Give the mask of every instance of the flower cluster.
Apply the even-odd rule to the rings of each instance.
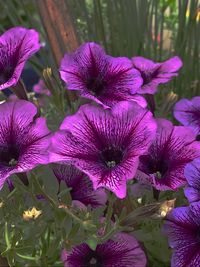
[[[191,100],[182,99],[174,106],[174,116],[182,125],[175,125],[170,121],[164,118],[158,118],[150,111],[149,94],[152,100],[160,85],[168,82],[177,75],[182,65],[181,59],[176,56],[162,62],[157,62],[141,57],[135,57],[131,59],[124,57],[113,57],[107,54],[101,46],[91,41],[82,45],[73,53],[64,55],[59,70],[60,76],[65,85],[65,90],[78,91],[80,98],[86,98],[88,103],[79,107],[75,105],[75,112],[70,111],[63,120],[59,128],[53,133],[47,128],[46,119],[40,116],[39,108],[29,101],[17,99],[11,99],[0,105],[0,190],[7,184],[12,192],[14,186],[11,175],[25,175],[39,165],[49,165],[53,174],[59,185],[57,194],[59,203],[59,196],[61,187],[70,188],[71,203],[78,206],[83,213],[89,210],[96,211],[107,205],[108,194],[123,200],[128,194],[128,189],[134,194],[134,182],[139,181],[137,186],[148,189],[153,187],[156,192],[169,190],[174,191],[184,186],[184,192],[189,202],[189,206],[176,208],[170,212],[166,211],[163,216],[167,214],[164,229],[169,238],[169,244],[175,250],[172,259],[172,267],[200,266],[200,238],[199,234],[200,218],[200,143],[198,139],[200,132],[200,97],[195,97]],[[76,267],[80,266],[125,267],[146,267],[147,258],[141,246],[131,234],[124,233],[121,229],[98,244],[92,249],[87,242],[63,249],[61,258],[64,266]],[[17,27],[6,31],[0,38],[0,90],[18,86],[21,74],[26,61],[40,49],[39,34],[34,30]],[[51,96],[50,92],[41,79],[33,89],[35,93]],[[54,203],[40,187],[41,197]],[[80,219],[68,211],[81,225]],[[40,213],[31,217],[37,218]],[[114,220],[114,216],[106,217]],[[109,212],[110,207],[103,212]]]
[[[176,208],[168,214],[164,227],[164,231],[168,237],[170,246],[174,251],[171,261],[171,267],[180,267],[184,266],[193,267],[200,265],[200,240],[199,236],[200,218],[200,158],[199,156],[185,165],[183,172],[183,175],[186,182],[186,186],[184,190],[185,195],[189,202],[189,206],[185,207],[180,207]],[[195,97],[191,100],[185,99],[180,100],[175,106],[174,111],[174,115],[176,119],[191,130],[198,141],[199,127],[198,122],[200,120],[200,116],[198,103],[199,97]],[[199,141],[191,142],[198,144]]]

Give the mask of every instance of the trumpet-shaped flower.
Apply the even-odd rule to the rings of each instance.
[[[187,127],[181,126],[173,126],[171,122],[167,120],[163,119],[157,119],[158,126],[157,133],[156,137],[149,150],[147,155],[140,156],[140,163],[139,170],[144,173],[144,177],[140,178],[149,182],[156,188],[159,190],[175,190],[180,187],[186,184],[186,180],[184,174],[184,169],[187,163],[191,162],[191,161],[200,156],[200,143],[195,140],[195,135],[193,131]]]
[[[72,165],[66,165],[54,164],[53,167],[53,171],[59,182],[63,181],[66,183],[67,187],[71,188],[71,192],[70,190],[71,196],[73,201],[77,200],[86,205],[90,205],[94,208],[105,204],[107,199],[107,195],[103,189],[99,189],[95,190],[94,191],[92,183],[86,174],[85,174]]]
[[[139,90],[137,92],[141,94],[152,94],[156,93],[158,85],[163,84],[168,82],[174,77],[178,75],[177,73],[180,68],[182,67],[182,62],[180,58],[176,56],[171,58],[170,59],[163,62],[157,63],[143,57],[133,57],[132,60],[133,66],[140,72],[143,79],[143,83]]]
[[[50,132],[46,126],[46,122],[44,118],[35,118],[37,112],[37,108],[31,103],[27,101],[21,100],[16,101],[12,101],[6,102],[0,105],[0,189],[2,188],[5,182],[11,174],[29,171],[39,164],[48,164],[48,149],[50,141]]]
[[[126,197],[126,181],[133,178],[137,169],[139,161],[139,156],[146,153],[155,135],[156,129],[156,124],[150,112],[133,102],[120,102],[111,109],[104,110],[104,109],[90,105],[83,105],[76,114],[65,118],[59,130],[52,138],[52,146],[50,156],[51,162],[66,162],[71,163],[88,175],[92,182],[95,190],[100,187],[104,187],[114,192],[120,198]]]
[[[20,77],[25,64],[28,59],[35,53],[40,49],[39,35],[36,31],[32,29],[28,29],[21,27],[15,27],[10,29],[0,36],[0,90],[2,90],[16,85]]]
[[[73,247],[71,251],[62,250],[61,258],[64,264],[64,267],[112,267],[145,267],[147,262],[145,254],[137,241],[133,236],[123,233],[119,233],[114,236],[112,240],[111,239],[103,243],[98,245],[94,251],[90,249],[88,245],[84,243],[77,246]]]
[[[133,68],[132,63],[128,58],[122,57],[115,58],[105,54],[105,52],[99,45],[92,43],[86,43],[80,46],[74,53],[65,55],[61,63],[60,70],[61,77],[66,84],[68,90],[78,90],[81,96],[94,101],[102,105],[106,108],[113,106],[117,102],[125,100],[133,100],[136,98],[132,94],[136,93],[142,83],[140,72]]]

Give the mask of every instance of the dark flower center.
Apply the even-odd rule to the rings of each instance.
[[[87,80],[87,87],[88,89],[92,94],[96,96],[100,96],[104,90],[106,85],[106,83],[102,78],[94,77]]]
[[[92,267],[103,267],[103,262],[102,258],[98,255],[97,254],[95,251],[91,251],[89,254],[85,259],[84,264],[83,266]]]
[[[149,163],[149,170],[151,174],[155,174],[157,178],[162,178],[165,173],[166,173],[168,169],[168,165],[166,161],[160,161],[162,160],[155,162],[150,161],[152,162]]]
[[[7,82],[12,76],[13,72],[13,68],[9,66],[4,67],[6,68],[1,68],[0,71],[0,84],[3,84]]]
[[[200,134],[196,136],[196,141],[200,141]]]
[[[16,166],[18,162],[19,156],[20,152],[19,154],[19,150],[16,146],[12,145],[9,145],[11,146],[4,147],[0,147],[0,164],[7,166]]]
[[[141,72],[141,74],[143,81],[143,85],[150,83],[152,80],[153,79],[157,76],[158,72],[158,68],[152,71]]]
[[[114,167],[122,161],[123,157],[123,153],[121,149],[113,147],[109,147],[109,148],[104,150],[101,154],[101,156],[107,167],[110,168]]]

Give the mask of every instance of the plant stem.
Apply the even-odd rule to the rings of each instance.
[[[105,242],[106,241],[113,235],[120,230],[120,227],[118,225],[114,225],[116,226],[112,227],[110,231],[101,238],[100,239],[101,243]]]
[[[57,209],[57,205],[55,201],[48,195],[46,193],[41,186],[38,180],[34,175],[33,177],[34,181],[41,194],[45,197],[45,199],[49,201],[53,207]]]
[[[48,195],[47,195],[41,186],[38,180],[34,175],[34,180],[37,187],[39,189],[41,194],[45,197],[45,199],[49,201],[54,208],[57,209],[59,208],[56,202]],[[71,210],[64,206],[63,207],[65,212],[72,218],[77,222],[83,226],[84,228],[84,222],[78,217],[73,213],[72,214]]]
[[[113,212],[113,205],[115,201],[115,197],[114,194],[110,193],[112,194],[109,194],[109,203],[107,211],[106,220],[106,225],[105,232],[107,232],[110,227],[111,223],[111,220]]]

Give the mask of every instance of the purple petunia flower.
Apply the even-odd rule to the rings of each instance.
[[[151,146],[149,150],[148,155],[144,155],[140,157],[140,161],[139,170],[143,172],[145,177],[147,177],[142,180],[148,180],[156,189],[161,190],[175,190],[180,187],[186,184],[186,180],[184,176],[184,169],[187,163],[191,162],[194,158],[200,157],[200,142],[195,141],[195,135],[192,130],[187,127],[181,126],[173,126],[171,122],[167,120],[163,119],[157,119],[158,126],[156,138]]]
[[[80,245],[73,247],[71,251],[62,250],[61,258],[64,264],[64,267],[93,267],[91,266],[102,267],[145,267],[147,262],[145,254],[138,243],[136,239],[132,236],[128,234],[124,233],[119,233],[114,236],[112,240],[111,239],[107,241],[102,244],[97,245],[96,250],[94,251],[90,249],[88,245],[84,243]]]
[[[185,196],[187,197],[189,202],[193,202],[200,201],[200,158],[198,158],[186,165],[184,172],[185,177],[189,185],[184,191],[185,192]]]
[[[186,99],[182,99],[176,103],[175,107],[174,108],[174,116],[179,122],[185,126],[187,126],[194,130],[194,131],[198,136],[200,133],[200,97],[198,96],[196,97],[195,97],[190,100]]]
[[[180,58],[176,56],[171,58],[170,59],[163,62],[157,63],[153,62],[152,60],[141,57],[133,57],[132,60],[133,66],[140,72],[143,79],[143,83],[139,90],[138,89],[137,93],[144,94],[152,94],[156,93],[158,85],[166,83],[170,81],[173,77],[179,75],[177,74],[178,70],[182,67],[182,62]]]
[[[119,101],[128,100],[134,100],[134,96],[131,95],[136,93],[142,83],[141,73],[133,68],[132,63],[128,58],[122,57],[115,58],[105,54],[105,51],[99,45],[92,43],[86,43],[80,46],[75,53],[65,55],[61,63],[60,72],[61,77],[66,84],[69,90],[78,90],[81,96],[93,100],[107,108],[112,106]]]
[[[92,181],[95,190],[100,187],[105,187],[114,192],[120,198],[126,197],[126,181],[133,178],[137,169],[140,155],[146,153],[155,135],[156,128],[156,124],[150,112],[142,108],[133,102],[120,102],[111,109],[105,110],[101,108],[90,105],[83,105],[76,114],[65,118],[58,132],[52,137],[52,150],[50,154],[51,162],[63,162],[67,161],[73,164],[79,169],[86,173]]]
[[[107,200],[107,196],[104,190],[102,189],[94,190],[93,187],[92,183],[87,175],[82,172],[72,165],[64,165],[57,164],[53,165],[53,171],[59,182],[63,181],[66,183],[67,187],[71,188],[70,194],[71,193],[72,200],[77,200],[86,205],[90,205],[94,208],[105,204]]]
[[[167,216],[165,225],[164,226],[164,233],[168,236],[169,242],[170,247],[173,248],[174,252],[172,256],[171,263],[171,267],[195,267],[200,266],[200,235],[199,231],[200,227],[200,202],[192,204],[190,207],[182,207],[173,209]]]
[[[45,95],[50,96],[51,94],[49,90],[47,88],[44,81],[41,79],[40,79],[38,83],[33,86],[33,91],[36,93],[41,95]]]
[[[44,118],[39,118],[35,119],[37,112],[37,108],[31,103],[27,101],[21,100],[16,101],[12,101],[6,102],[0,105],[0,190],[4,184],[7,179],[11,174],[29,171],[39,164],[46,164],[49,162],[48,157],[48,148],[50,140],[49,136],[50,132],[46,126],[46,122]]]
[[[32,29],[28,29],[21,27],[15,27],[10,29],[0,36],[0,90],[2,90],[16,85],[20,77],[22,71],[27,60],[35,53],[40,49],[39,35],[36,31]]]

